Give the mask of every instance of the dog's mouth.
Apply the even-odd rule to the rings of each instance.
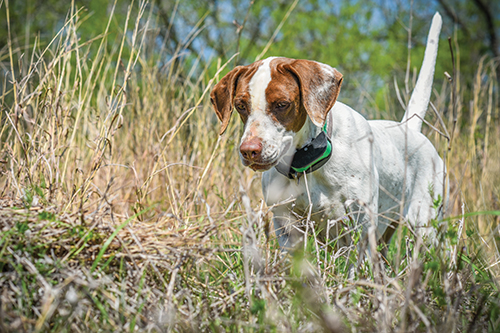
[[[247,166],[253,170],[256,171],[266,171],[272,168],[277,163],[263,164],[253,163]]]
[[[275,159],[271,159],[271,161],[258,161],[246,159],[244,158],[240,155],[241,160],[243,165],[250,168],[255,171],[265,171],[270,169],[278,163]]]

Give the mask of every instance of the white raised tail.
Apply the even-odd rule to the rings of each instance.
[[[438,49],[439,36],[442,24],[442,19],[439,13],[437,11],[433,18],[428,36],[424,59],[422,65],[416,84],[405,113],[401,122],[403,123],[408,122],[407,127],[420,132],[422,125],[422,120],[424,119],[429,103],[431,94],[436,61]]]

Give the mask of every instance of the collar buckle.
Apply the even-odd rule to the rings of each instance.
[[[304,174],[304,172],[299,172],[301,173],[295,172],[291,174],[294,180],[295,179],[297,183],[298,186],[300,184],[300,180],[301,178]]]

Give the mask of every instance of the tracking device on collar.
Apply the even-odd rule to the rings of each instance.
[[[278,172],[290,179],[298,179],[301,175],[315,171],[325,164],[330,159],[332,152],[332,145],[327,133],[327,122],[326,122],[320,134],[309,143],[296,151],[292,161],[290,167],[280,162],[275,167]]]

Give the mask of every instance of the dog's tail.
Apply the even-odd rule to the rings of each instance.
[[[429,104],[431,94],[436,61],[438,50],[438,46],[439,36],[442,24],[442,20],[440,15],[437,11],[433,18],[429,33],[423,62],[416,84],[405,113],[401,122],[403,123],[408,122],[407,127],[420,132],[421,130],[423,120]]]

